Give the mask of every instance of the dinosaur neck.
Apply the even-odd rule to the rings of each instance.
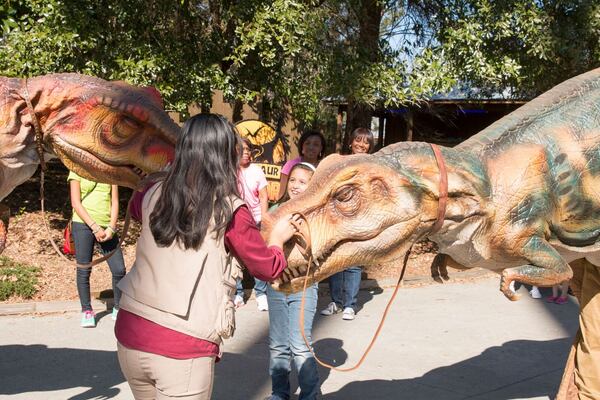
[[[17,79],[3,78],[0,82],[0,92],[3,96],[3,101],[0,105],[0,200],[7,196],[15,187],[29,179],[35,172],[40,162],[36,146],[35,133],[33,126],[32,116],[25,100],[25,79]],[[43,95],[42,85],[38,77],[28,81],[28,91],[29,97],[43,131],[45,122],[52,109],[48,96]],[[47,152],[47,159],[52,158],[51,154]]]
[[[482,164],[475,154],[460,150],[441,147],[442,158],[447,170],[448,184],[448,196],[443,224],[440,230],[429,237],[438,244],[442,250],[448,247],[445,238],[460,236],[468,231],[468,235],[477,230],[482,220],[482,216],[488,214],[486,198],[489,198],[490,186]],[[422,204],[422,213],[420,217],[423,222],[422,233],[430,232],[438,217],[440,171],[435,157],[431,147],[428,143],[399,143],[383,149],[380,153],[385,161],[411,181],[415,187],[421,187],[428,195],[429,200]]]
[[[430,144],[422,142],[402,142],[385,147],[378,154],[383,160],[393,168],[401,171],[418,186],[424,186],[432,192],[435,196],[439,196],[439,167]],[[443,161],[446,166],[448,177],[448,194],[450,199],[464,194],[480,198],[487,196],[490,189],[484,166],[475,153],[444,147],[440,147]]]

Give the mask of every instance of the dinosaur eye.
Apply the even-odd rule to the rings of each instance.
[[[142,124],[138,121],[128,116],[122,116],[121,118],[121,122],[129,127],[133,129],[140,129],[142,128]]]
[[[120,115],[113,119],[109,119],[105,120],[102,126],[102,137],[107,144],[111,146],[120,146],[136,137],[136,133],[140,132],[143,128],[142,123],[131,117],[124,115]]]
[[[114,126],[113,132],[116,137],[121,140],[127,139],[131,137],[136,133],[143,129],[142,123],[135,119],[131,117],[125,115],[121,115],[118,120],[118,123]]]
[[[346,217],[350,217],[354,215],[359,211],[361,202],[360,190],[358,190],[355,186],[347,185],[340,188],[333,194],[334,204],[335,209],[342,215]]]
[[[338,189],[334,195],[334,198],[339,202],[348,202],[353,196],[353,188],[350,186],[345,186],[339,189]]]

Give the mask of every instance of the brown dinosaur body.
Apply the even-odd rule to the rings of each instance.
[[[154,89],[137,87],[121,82],[111,82],[89,76],[74,74],[55,74],[27,79],[8,78],[0,77],[0,200],[7,196],[14,188],[31,177],[40,163],[35,124],[39,121],[44,160],[58,156],[69,169],[88,179],[135,188],[145,175],[160,169],[172,158],[179,128],[165,113],[160,95]],[[0,237],[0,252],[3,247],[4,237]]]
[[[432,235],[431,230],[438,217],[440,170],[430,145],[425,143],[400,143],[389,146],[372,155],[330,156],[321,163],[307,190],[303,195],[279,208],[274,215],[274,220],[289,213],[302,213],[306,218],[316,265],[312,266],[311,280],[321,280],[351,265],[369,265],[400,260],[414,241],[427,236],[438,244],[441,251],[467,267],[482,267],[502,273],[501,290],[510,300],[518,298],[508,287],[513,280],[540,286],[549,286],[569,279],[573,274],[567,262],[583,257],[600,266],[600,107],[600,70],[595,70],[565,82],[517,110],[459,146],[441,149],[448,176],[448,200],[442,228]],[[289,247],[288,272],[279,283],[281,290],[296,291],[301,289],[302,279],[296,278],[307,264],[297,247]],[[264,228],[268,234],[270,224]]]

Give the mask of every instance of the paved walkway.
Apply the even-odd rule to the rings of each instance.
[[[549,399],[557,389],[572,336],[577,328],[577,304],[571,303],[561,306],[530,298],[522,287],[523,300],[514,303],[507,300],[497,291],[498,279],[487,279],[474,283],[434,285],[418,288],[401,289],[378,341],[361,368],[350,373],[320,371],[323,398],[328,400],[377,399],[473,399],[480,400],[521,399]],[[130,391],[120,372],[116,358],[113,323],[108,314],[102,314],[97,329],[82,329],[78,327],[79,314],[70,312],[58,315],[36,316],[0,316],[0,399],[132,399]],[[226,343],[224,359],[217,365],[213,399],[218,400],[264,399],[270,392],[268,370],[267,313],[256,311],[256,303],[252,300],[238,312],[236,337]],[[368,343],[392,290],[360,292],[360,301],[363,307],[352,322],[341,320],[341,316],[317,317],[313,334],[317,353],[326,360],[347,366],[355,363]],[[319,301],[323,307],[328,300],[324,295]]]

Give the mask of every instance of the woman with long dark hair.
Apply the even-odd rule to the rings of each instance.
[[[134,267],[118,286],[122,289],[121,308],[115,329],[118,345],[119,363],[136,399],[175,398],[182,399],[210,399],[214,374],[214,364],[220,355],[220,342],[233,334],[235,308],[231,299],[235,289],[235,279],[239,271],[234,258],[246,266],[252,275],[269,282],[279,276],[287,265],[282,249],[283,245],[296,232],[289,218],[276,225],[266,243],[262,238],[250,211],[240,198],[237,182],[240,147],[240,140],[233,127],[224,117],[213,114],[200,114],[189,119],[184,125],[176,147],[173,163],[145,192],[137,195],[132,206],[132,214],[142,221],[142,231],[138,240]]]

